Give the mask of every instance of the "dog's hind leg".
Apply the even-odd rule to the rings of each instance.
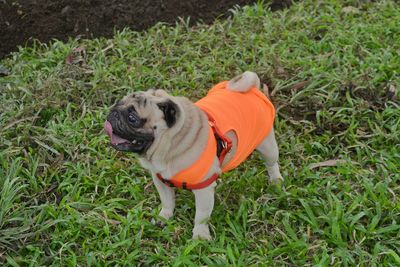
[[[267,170],[269,175],[269,179],[271,183],[279,183],[283,181],[283,178],[280,172],[278,161],[279,157],[279,151],[277,143],[275,137],[274,130],[272,129],[268,136],[265,138],[257,148],[257,152],[258,150],[263,156],[265,158]]]

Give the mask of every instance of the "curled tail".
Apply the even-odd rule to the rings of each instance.
[[[228,82],[227,89],[231,91],[238,92],[246,92],[252,88],[255,87],[259,89],[260,89],[260,80],[257,74],[253,72],[249,71],[247,71],[235,77]]]

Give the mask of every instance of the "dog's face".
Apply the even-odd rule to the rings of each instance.
[[[104,128],[111,139],[111,143],[114,148],[120,151],[125,151],[134,152],[140,155],[144,154],[151,147],[153,143],[157,143],[159,139],[165,131],[174,126],[179,117],[180,111],[178,105],[173,101],[173,97],[169,96],[164,90],[157,90],[151,89],[144,92],[135,92],[126,96],[112,107],[105,123]]]

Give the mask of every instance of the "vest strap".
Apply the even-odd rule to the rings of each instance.
[[[180,182],[164,179],[158,172],[156,175],[158,179],[166,185],[170,187],[183,188],[181,189],[191,190],[189,191],[194,190],[201,189],[206,187],[213,183],[219,176],[219,175],[220,174],[216,173],[209,178],[199,183],[195,184],[189,184],[186,182]]]
[[[210,127],[212,128],[214,135],[217,140],[217,145],[223,147],[219,149],[217,147],[217,155],[219,159],[220,164],[222,164],[226,156],[230,151],[232,147],[232,141],[228,138],[222,134],[216,126],[214,119],[207,113]],[[171,187],[184,188],[182,189],[192,190],[201,189],[206,187],[213,183],[219,177],[218,173],[213,174],[211,177],[201,182],[196,184],[192,184],[185,182],[181,182],[169,180],[163,178],[160,173],[156,173],[156,177],[167,186]]]

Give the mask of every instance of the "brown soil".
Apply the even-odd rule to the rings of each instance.
[[[102,36],[111,37],[115,28],[118,30],[128,27],[138,31],[143,30],[160,21],[168,23],[174,23],[178,17],[190,17],[192,22],[201,20],[208,24],[219,16],[226,17],[229,13],[229,9],[236,5],[254,4],[255,0],[221,0],[217,1],[207,0],[154,0],[150,1],[136,0],[111,0],[107,1],[95,0],[0,0],[0,58],[17,49],[17,45],[30,44],[34,38],[46,43],[52,39],[66,40],[70,37],[92,38]],[[271,10],[280,9],[289,6],[293,0],[274,0],[271,4]]]

